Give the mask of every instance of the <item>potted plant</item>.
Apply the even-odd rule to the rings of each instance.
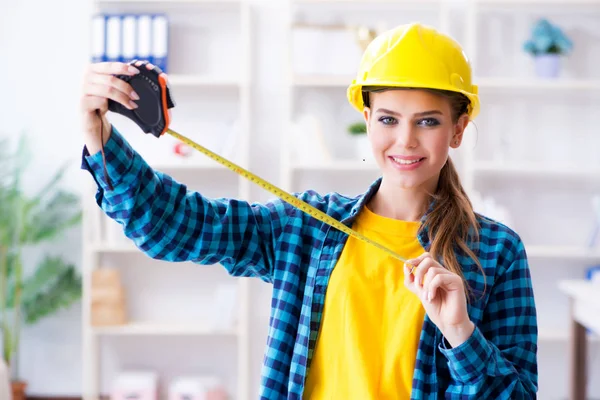
[[[356,152],[359,158],[363,161],[373,161],[373,155],[371,146],[368,137],[367,132],[367,128],[365,122],[356,122],[348,126],[347,130],[354,138]]]
[[[67,229],[72,227],[80,222],[79,196],[56,188],[66,170],[62,167],[37,194],[27,195],[23,190],[21,183],[26,163],[25,139],[21,139],[16,154],[7,157],[5,150],[0,156],[2,167],[0,178],[0,330],[2,337],[4,363],[9,366],[11,375],[13,400],[24,400],[26,383],[19,374],[18,367],[21,323],[32,324],[64,307],[69,307],[81,297],[81,280],[74,265],[68,263],[58,256],[46,255],[25,277],[22,254],[30,247],[56,238]]]
[[[534,25],[531,38],[524,43],[524,50],[535,57],[535,69],[537,76],[544,78],[556,78],[560,73],[560,56],[569,53],[573,47],[572,41],[568,38],[558,26],[552,24],[546,19],[541,19]]]

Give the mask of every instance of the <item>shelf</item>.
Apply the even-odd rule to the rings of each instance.
[[[533,77],[531,78],[475,78],[473,82],[478,85],[479,89],[483,89],[508,90],[523,90],[527,89],[544,90],[573,90],[596,91],[600,91],[600,80],[576,79],[541,79]]]
[[[532,5],[544,5],[542,6],[555,5],[569,6],[576,5],[596,5],[600,6],[600,0],[475,0],[475,3],[485,5],[521,5],[525,6]]]
[[[241,0],[96,0],[96,4],[109,4],[113,5],[117,4],[142,4],[165,5],[192,5],[216,7],[222,7],[241,6],[242,2]]]
[[[418,2],[413,0],[292,0],[292,3],[297,5],[308,4],[314,5],[321,4],[347,4],[370,5],[376,4],[397,5],[409,6],[426,5],[436,5],[441,4],[444,0],[419,0]]]
[[[169,83],[172,87],[196,87],[200,88],[205,87],[237,87],[242,86],[240,82],[231,78],[201,75],[167,74]]]
[[[128,243],[99,243],[91,245],[90,248],[93,252],[100,253],[137,253],[142,254],[142,251],[132,242]]]
[[[536,90],[571,90],[600,91],[600,80],[574,79],[541,79],[533,77],[531,78],[475,78],[474,82],[482,90],[488,89],[497,90],[523,90],[527,89]],[[295,74],[292,78],[292,85],[299,87],[332,87],[347,88],[352,82],[355,76],[351,76],[328,74]]]
[[[534,258],[545,259],[561,259],[578,261],[595,262],[600,261],[600,249],[589,249],[585,247],[573,246],[527,246],[526,244],[525,249],[529,259]]]
[[[228,169],[215,161],[211,160],[207,158],[206,163],[192,162],[187,162],[183,161],[179,163],[159,163],[151,164],[152,169],[156,171],[161,172],[169,173],[181,171],[225,171]]]
[[[587,168],[583,167],[579,169],[568,168],[564,169],[559,169],[553,166],[549,167],[539,165],[523,164],[512,164],[509,160],[503,164],[496,162],[475,162],[474,172],[478,174],[495,175],[518,175],[542,178],[556,178],[563,177],[571,179],[581,179],[585,180],[592,179],[600,179],[600,167],[596,168]]]
[[[568,341],[570,338],[570,333],[564,329],[542,328],[538,328],[538,338],[540,342],[555,342]],[[593,334],[588,334],[588,340],[593,343],[600,343],[600,336]]]
[[[292,77],[292,85],[300,87],[324,87],[347,88],[352,82],[352,80],[356,78],[353,76],[333,75],[315,75],[301,74],[297,74]]]
[[[186,325],[175,323],[159,323],[133,322],[125,325],[118,326],[92,327],[93,332],[98,335],[124,336],[147,335],[174,335],[223,336],[237,336],[238,334],[235,328],[224,330],[216,330],[205,325],[197,324]]]
[[[343,171],[364,171],[375,172],[379,170],[378,164],[372,163],[367,163],[359,161],[335,161],[330,163],[302,164],[293,164],[291,168],[293,172],[314,171],[320,172]]]

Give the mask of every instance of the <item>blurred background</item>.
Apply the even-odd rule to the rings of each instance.
[[[352,195],[362,193],[379,174],[371,159],[360,115],[349,106],[345,95],[365,46],[378,32],[412,20],[432,25],[458,39],[472,63],[482,102],[482,113],[469,128],[465,144],[452,153],[476,210],[507,224],[519,233],[527,246],[537,305],[539,328],[539,399],[600,399],[600,237],[600,133],[596,124],[600,102],[600,0],[471,0],[467,1],[349,0],[76,0],[3,0],[0,4],[0,75],[5,77],[0,100],[1,127],[0,317],[4,361],[12,367],[8,373],[16,398],[55,399],[96,398],[99,394],[122,398],[128,393],[158,390],[161,396],[196,392],[239,399],[257,398],[269,317],[271,287],[257,280],[229,278],[220,266],[202,267],[188,263],[168,264],[148,259],[125,240],[118,226],[104,218],[94,201],[95,186],[89,174],[79,168],[82,145],[79,110],[81,82],[86,67],[91,61],[149,59],[168,72],[175,103],[172,128],[288,190],[340,191]],[[151,165],[209,196],[265,201],[272,196],[169,137],[156,140],[119,115],[108,117]]]

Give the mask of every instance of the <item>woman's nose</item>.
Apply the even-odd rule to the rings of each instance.
[[[405,124],[399,124],[397,131],[397,137],[396,139],[397,143],[404,147],[409,148],[413,148],[417,147],[418,143],[417,133],[415,127],[411,125]]]

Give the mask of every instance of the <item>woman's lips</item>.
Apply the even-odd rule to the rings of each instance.
[[[425,157],[415,156],[389,156],[393,166],[397,169],[405,171],[412,170],[416,169],[424,163]]]

